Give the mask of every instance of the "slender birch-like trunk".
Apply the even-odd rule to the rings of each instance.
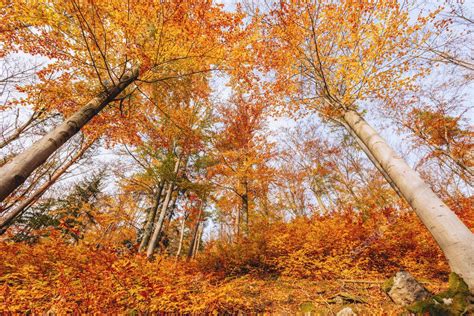
[[[165,199],[163,202],[160,212],[160,214],[154,229],[153,234],[148,244],[147,251],[147,257],[150,258],[152,257],[156,246],[157,241],[161,232],[165,216],[169,205],[171,200],[171,196],[174,188],[174,181],[170,181],[166,194]],[[180,163],[180,159],[179,157],[175,164],[174,172],[175,176],[178,172]]]
[[[26,199],[24,200],[4,217],[0,224],[0,235],[2,235],[8,228],[10,226],[34,203],[68,170],[73,164],[77,162],[92,145],[96,140],[92,140],[84,145],[70,160],[54,173],[50,180],[45,183]]]
[[[249,186],[247,177],[245,177],[243,181],[244,192],[242,196],[241,195],[242,201],[242,214],[244,225],[244,230],[247,235],[249,232],[249,215],[250,211],[249,204]]]
[[[165,181],[162,181],[159,186],[159,188],[152,208],[148,214],[146,220],[145,227],[142,239],[140,243],[138,251],[139,253],[143,252],[146,248],[149,242],[155,221],[156,216],[160,203],[162,195],[162,192],[165,185]]]
[[[170,203],[171,197],[173,191],[174,183],[170,182],[168,185],[168,187],[165,198],[161,207],[160,213],[157,221],[154,228],[153,233],[148,243],[147,248],[147,257],[151,258],[155,249],[160,233],[161,233],[164,220],[166,213],[167,210]]]
[[[196,241],[196,239],[199,227],[199,221],[198,221],[195,226],[193,230],[193,233],[190,245],[188,252],[187,259],[189,260],[193,258],[194,257],[194,253]]]
[[[185,223],[186,223],[187,215],[185,215],[182,220],[180,230],[180,235],[179,240],[178,247],[176,255],[176,259],[178,259],[180,255],[181,254],[184,237]]]
[[[29,148],[9,161],[9,162],[0,168],[0,202],[2,201],[26,180],[34,170],[40,166],[59,148],[74,135],[107,105],[112,101],[129,85],[137,79],[138,75],[138,70],[134,70],[129,73],[125,74],[121,81],[107,90],[99,94],[64,122],[36,142]]]
[[[165,223],[166,221],[165,227],[169,227],[168,226],[171,222],[172,219],[174,215],[174,213],[176,209],[177,199],[178,201],[179,190],[176,195],[175,195],[173,199],[170,203],[171,206],[170,209],[168,216],[166,218]]]
[[[361,140],[365,144],[366,149],[382,167],[407,201],[430,232],[440,247],[448,261],[452,271],[461,276],[468,285],[471,291],[474,292],[474,235],[468,228],[431,189],[414,170],[410,168],[403,158],[398,155],[376,131],[355,111],[346,111],[343,117],[348,126]]]
[[[241,214],[241,209],[239,209],[241,208],[237,209],[237,216],[235,222],[235,226],[234,231],[235,229],[235,235],[238,236],[240,235],[240,230]]]
[[[196,236],[196,239],[194,243],[194,247],[192,255],[192,259],[194,259],[196,255],[199,250],[200,245],[203,231],[204,227],[203,223],[199,222]]]
[[[194,251],[196,242],[196,238],[197,236],[200,223],[203,210],[203,205],[201,205],[199,211],[198,217],[197,218],[196,223],[194,227],[191,241],[190,246],[188,251],[187,260],[188,260],[194,257]]]

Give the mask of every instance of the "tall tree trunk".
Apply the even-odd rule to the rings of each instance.
[[[373,156],[397,187],[435,239],[446,257],[452,270],[463,278],[470,288],[471,292],[474,292],[474,235],[455,214],[445,204],[420,177],[387,143],[361,116],[353,111],[346,111],[343,117],[347,124],[362,141],[365,145],[367,150]]]
[[[174,183],[170,182],[166,193],[165,200],[163,201],[158,219],[155,224],[152,235],[148,243],[147,248],[147,258],[151,258],[157,245],[158,240],[161,232],[166,212],[170,203],[171,197],[172,191],[173,193]]]
[[[241,208],[238,208],[237,211],[237,216],[235,221],[235,225],[234,232],[235,230],[235,235],[238,236],[240,235],[240,231],[241,215]]]
[[[349,127],[345,121],[342,121],[341,123],[349,133],[356,141],[359,146],[366,154],[369,159],[377,169],[383,176],[392,188],[397,194],[400,198],[404,198],[402,194],[396,185],[392,180],[391,178],[374,156],[357,134],[355,133],[353,129]]]
[[[179,194],[179,190],[176,195],[173,198],[170,204],[171,205],[169,213],[166,219],[166,228],[171,222],[172,218],[174,215],[175,209],[176,211],[176,206]]]
[[[178,259],[180,255],[181,254],[184,237],[185,224],[188,216],[187,214],[185,215],[184,215],[181,223],[179,241],[176,255],[176,259]]]
[[[147,257],[150,258],[152,257],[159,237],[161,232],[165,216],[169,205],[171,200],[171,196],[174,188],[174,181],[170,181],[168,187],[167,192],[161,208],[159,217],[154,229],[153,234],[148,244],[147,249]],[[178,172],[180,163],[180,159],[179,157],[175,164],[174,172],[175,176]]]
[[[92,145],[96,139],[95,139],[85,144],[70,160],[54,173],[50,180],[45,183],[36,191],[32,194],[26,199],[21,202],[17,207],[10,211],[0,223],[0,235],[2,235],[15,221],[21,215],[49,189],[70,167],[80,159],[83,155]]]
[[[195,226],[193,230],[192,238],[188,252],[187,259],[188,260],[194,257],[194,253],[196,241],[196,238],[197,236],[200,223],[203,210],[203,205],[201,204]]]
[[[192,255],[192,259],[194,259],[196,255],[199,250],[200,245],[203,231],[204,227],[204,223],[200,222],[197,230],[196,238],[194,243],[194,247]]]
[[[134,70],[124,76],[120,82],[115,85],[110,87],[108,91],[102,92],[60,125],[36,142],[31,147],[15,157],[6,164],[0,168],[0,202],[2,201],[26,180],[34,170],[44,163],[54,152],[73,136],[108,104],[112,101],[129,85],[138,78],[138,70]]]
[[[243,180],[244,192],[241,197],[242,201],[242,213],[244,228],[244,233],[248,235],[249,229],[249,207],[248,182],[246,178]]]
[[[199,225],[199,221],[198,221],[195,226],[193,230],[193,233],[190,245],[188,252],[187,259],[188,260],[192,259],[194,256],[194,252],[196,240],[197,232],[198,234]]]
[[[140,243],[138,251],[139,253],[143,252],[146,248],[150,239],[151,233],[152,233],[158,208],[159,208],[160,203],[164,186],[165,186],[165,182],[161,180],[157,193],[155,197],[154,203],[147,216],[145,227],[142,239]]]

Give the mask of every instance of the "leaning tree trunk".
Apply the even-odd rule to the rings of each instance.
[[[0,202],[2,201],[26,180],[34,170],[44,163],[54,152],[73,136],[108,104],[112,101],[129,85],[137,79],[138,75],[138,70],[134,70],[125,75],[120,82],[115,85],[109,87],[107,91],[102,92],[89,102],[60,125],[36,142],[31,147],[15,157],[5,165],[0,168]]]
[[[171,196],[173,191],[174,185],[174,181],[170,181],[169,184],[166,195],[161,208],[160,214],[154,229],[153,234],[148,244],[147,251],[147,257],[150,258],[152,257],[159,237],[162,230],[164,219],[169,205],[171,200]],[[179,169],[180,159],[178,159],[175,164],[174,173],[176,175]]]
[[[95,139],[85,144],[66,164],[65,164],[58,170],[54,173],[52,177],[30,196],[26,199],[22,201],[19,205],[7,214],[2,220],[0,224],[0,235],[6,232],[9,226],[10,226],[34,203],[68,170],[72,165],[78,161],[91,146],[95,141]]]
[[[403,195],[402,194],[396,185],[388,174],[377,160],[370,151],[365,144],[355,132],[354,130],[349,127],[345,121],[341,122],[341,123],[355,140],[360,148],[365,152],[368,158],[383,176],[392,188],[397,194],[399,197],[403,199]]]
[[[158,209],[160,204],[162,193],[165,183],[166,182],[162,181],[159,186],[159,188],[153,205],[148,214],[147,219],[146,217],[145,227],[142,239],[140,243],[138,251],[139,253],[143,252],[146,248],[150,239],[153,229],[157,212]]]
[[[410,168],[403,158],[398,155],[376,131],[355,111],[346,111],[343,117],[348,126],[362,141],[370,153],[383,168],[404,197],[430,232],[440,247],[447,259],[452,270],[463,278],[470,288],[471,292],[474,292],[474,235],[464,224],[429,187],[414,170]]]

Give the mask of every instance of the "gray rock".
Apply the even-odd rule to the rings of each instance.
[[[386,292],[395,303],[404,306],[410,305],[415,302],[424,300],[430,297],[430,293],[413,277],[410,273],[402,271],[397,273],[393,279],[393,284],[391,281],[390,287],[386,289]]]
[[[355,316],[357,315],[350,307],[346,307],[342,309],[335,315],[338,316]]]

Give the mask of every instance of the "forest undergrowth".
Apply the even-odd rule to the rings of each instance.
[[[115,246],[119,237],[128,235],[119,227],[105,239],[97,233],[100,229],[87,233],[75,244],[69,243],[70,233],[67,229],[48,229],[35,233],[40,235],[35,243],[0,242],[1,258],[10,258],[0,262],[1,302],[5,312],[102,313],[145,313],[149,312],[202,314],[207,313],[225,314],[250,313],[289,313],[302,312],[307,308],[327,314],[334,313],[346,305],[353,306],[354,311],[375,314],[397,313],[404,310],[392,303],[380,287],[382,282],[397,271],[407,270],[424,283],[427,288],[435,292],[445,288],[449,269],[445,259],[430,236],[413,213],[394,214],[395,210],[384,209],[373,211],[370,215],[344,211],[311,218],[299,217],[287,223],[279,221],[272,223],[263,221],[251,228],[254,233],[235,242],[211,241],[194,260],[188,261],[163,253],[150,261],[133,247],[127,247],[127,240],[123,239],[120,247]],[[473,227],[474,217],[467,206],[457,212],[469,226]]]

